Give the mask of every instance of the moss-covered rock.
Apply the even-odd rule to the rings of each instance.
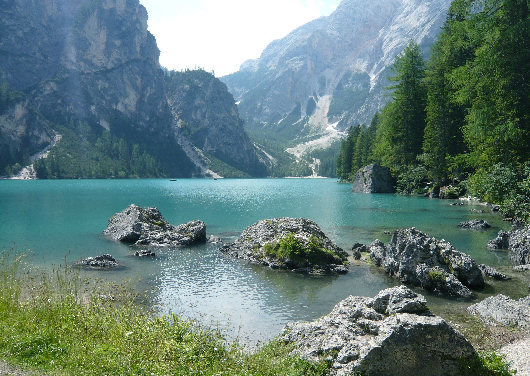
[[[244,230],[240,237],[233,243],[222,246],[221,251],[235,257],[247,260],[253,263],[265,265],[277,269],[285,269],[303,273],[316,274],[338,274],[347,272],[347,253],[337,246],[326,236],[315,222],[301,218],[278,218],[262,220]]]

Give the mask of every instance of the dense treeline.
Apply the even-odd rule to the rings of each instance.
[[[530,105],[529,101],[530,37],[529,2],[525,0],[455,0],[450,9],[443,30],[432,48],[430,60],[425,62],[417,45],[411,42],[395,62],[391,79],[394,85],[390,87],[392,99],[374,120],[376,130],[360,126],[350,129],[348,136],[342,143],[337,165],[338,177],[349,181],[357,169],[370,162],[377,162],[390,168],[397,179],[397,190],[403,193],[422,193],[428,190],[436,192],[441,186],[454,185],[458,191],[466,191],[494,203],[503,204],[508,215],[530,219]]]
[[[33,164],[38,178],[43,179],[86,178],[103,178],[158,177],[165,176],[165,172],[155,158],[144,150],[137,144],[131,144],[126,140],[117,136],[106,130],[99,135],[95,134],[89,125],[83,122],[78,122],[69,129],[62,129],[63,138],[51,152],[48,158],[38,160]]]

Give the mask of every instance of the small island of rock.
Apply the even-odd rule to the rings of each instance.
[[[206,242],[206,226],[203,221],[196,220],[177,226],[171,224],[165,220],[160,212],[157,208],[142,208],[133,204],[121,212],[114,215],[110,220],[104,234],[115,240],[136,245],[163,246],[188,246]]]
[[[482,273],[477,264],[470,256],[455,249],[449,242],[431,237],[415,228],[396,230],[387,246],[377,239],[370,246],[370,257],[376,266],[382,266],[387,274],[404,282],[419,286],[436,293],[471,299],[473,295],[469,288],[484,288],[484,279]]]
[[[284,269],[307,274],[340,274],[347,273],[347,253],[337,246],[326,236],[315,222],[302,218],[277,218],[262,220],[244,230],[240,237],[233,243],[222,246],[220,251],[237,258],[243,259],[252,263],[264,265],[277,269]]]

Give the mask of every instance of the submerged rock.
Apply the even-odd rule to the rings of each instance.
[[[139,250],[135,252],[135,256],[142,258],[152,257],[156,257],[156,253],[150,250]]]
[[[210,235],[207,241],[212,244],[221,244],[223,243],[222,239],[217,236],[213,235]]]
[[[187,246],[206,242],[206,226],[203,221],[195,220],[175,227],[165,220],[157,208],[142,208],[133,204],[121,212],[114,215],[110,220],[104,234],[109,236],[113,239],[126,243],[138,245],[161,246]]]
[[[511,260],[520,265],[530,264],[530,226],[524,227],[515,226],[513,230],[507,232],[501,230],[496,238],[488,242],[487,248],[492,249],[509,249]]]
[[[234,257],[274,268],[285,269],[303,273],[316,274],[341,274],[347,272],[346,263],[347,253],[332,242],[321,230],[315,222],[302,218],[274,218],[260,221],[244,230],[240,237],[234,243],[223,245],[219,250]]]
[[[468,287],[481,288],[485,285],[481,271],[475,261],[469,256],[455,249],[449,242],[430,237],[414,228],[395,231],[387,247],[379,239],[370,244],[370,257],[376,266],[382,266],[387,274],[404,282],[423,287],[427,290],[442,294],[465,298],[472,298],[472,293]]]
[[[441,318],[435,316],[428,310],[425,298],[404,286],[383,290],[374,298],[350,296],[336,305],[331,313],[313,322],[289,324],[280,339],[294,345],[293,355],[300,356],[309,361],[316,362],[325,359],[332,363],[331,375],[340,376],[361,374],[366,375],[386,375],[399,376],[422,375],[436,376],[461,374],[462,363],[476,356],[474,348],[464,337]]]
[[[393,180],[389,169],[375,164],[371,164],[360,169],[356,174],[354,178],[352,191],[356,193],[394,193],[393,184]]]
[[[498,280],[505,280],[510,279],[504,274],[499,272],[499,271],[492,267],[488,266],[484,264],[480,264],[479,267],[483,275],[483,276],[492,278]]]
[[[468,221],[462,222],[458,224],[458,227],[463,228],[475,230],[483,230],[487,229],[491,227],[488,222],[485,221],[481,219],[476,219]]]
[[[489,297],[481,302],[468,307],[468,310],[471,314],[479,316],[481,320],[490,325],[499,325],[509,326],[514,325],[522,329],[530,329],[530,296],[518,300],[514,300],[502,294],[495,296]]]
[[[109,254],[105,254],[95,257],[89,257],[77,263],[78,266],[82,266],[92,268],[103,268],[101,269],[109,268],[115,268],[119,266],[115,259]]]

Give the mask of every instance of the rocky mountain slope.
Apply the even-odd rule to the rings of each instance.
[[[38,164],[37,172],[49,177],[167,176],[181,176],[204,175],[210,163],[209,159],[200,153],[202,145],[190,148],[188,138],[182,137],[177,125],[180,119],[169,103],[175,94],[158,62],[159,54],[155,39],[147,30],[147,12],[138,0],[13,0],[0,2],[0,82],[1,86],[0,127],[0,175],[7,168],[31,162],[31,158],[56,140],[59,133],[63,137],[50,152],[46,162]],[[255,150],[240,126],[241,121],[236,114],[223,123],[211,122],[202,125],[223,136],[240,140],[240,148],[233,148],[224,154],[213,152],[224,140],[209,139],[210,144],[206,151],[211,152],[225,164],[237,161],[237,168],[251,175],[263,174],[264,168],[259,162]],[[227,97],[224,102],[214,104],[225,106],[221,111],[232,111],[234,104]],[[196,106],[209,107],[211,103],[198,99]],[[199,155],[199,160],[191,160],[190,151]],[[216,79],[205,77],[209,83]]]
[[[282,132],[288,127],[290,137],[311,136],[324,138],[320,144],[313,141],[295,150],[299,153],[304,150],[326,146],[337,139],[348,126],[360,123],[368,124],[376,111],[382,108],[388,99],[383,90],[388,84],[387,78],[395,58],[411,39],[416,41],[426,53],[443,25],[451,0],[344,0],[330,16],[318,19],[295,30],[284,38],[273,42],[265,49],[259,59],[245,62],[239,71],[222,79],[239,102],[240,114],[250,127],[268,127]]]

